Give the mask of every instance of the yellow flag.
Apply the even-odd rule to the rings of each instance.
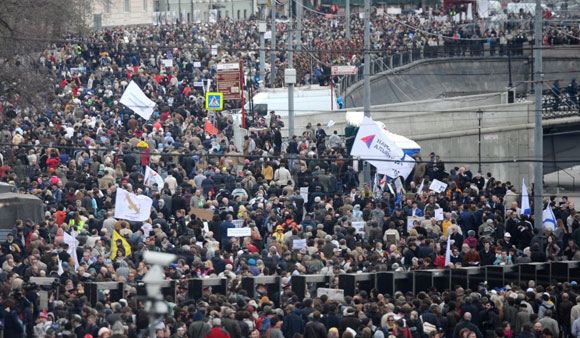
[[[131,254],[131,247],[130,245],[125,238],[120,235],[116,230],[113,230],[113,233],[111,247],[111,259],[113,260],[117,257],[118,247],[117,241],[119,241],[120,240],[122,245],[125,252],[125,256],[130,256]]]

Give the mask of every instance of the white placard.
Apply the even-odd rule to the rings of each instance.
[[[295,250],[300,250],[305,249],[307,245],[306,243],[306,239],[294,239],[292,243],[292,249]]]
[[[425,220],[425,217],[408,216],[407,219],[407,232],[408,232],[413,229],[413,225],[414,221],[418,221],[420,223]]]
[[[429,189],[438,193],[444,192],[447,188],[447,183],[442,182],[436,179],[434,179],[430,185]]]
[[[217,56],[218,54],[218,45],[212,45],[211,48],[211,55],[213,56]]]
[[[435,219],[438,221],[443,221],[444,219],[444,213],[442,208],[439,208],[434,210],[435,212]]]
[[[251,229],[249,228],[228,228],[227,231],[227,236],[230,237],[250,237],[251,235]]]
[[[310,188],[306,187],[301,187],[300,190],[300,194],[302,197],[304,201],[304,203],[308,203],[308,196],[309,194],[308,189]]]
[[[364,231],[364,227],[366,223],[367,222],[361,221],[357,221],[359,222],[352,222],[352,227],[356,229],[356,233],[362,234],[366,233]]]
[[[196,61],[194,62],[193,63],[193,67],[196,68],[201,68],[201,62],[197,61]]]
[[[272,35],[272,31],[266,31],[264,34],[264,39],[267,40],[271,39]]]
[[[237,220],[232,220],[232,222],[236,228],[239,228],[243,227],[244,223],[244,220],[242,219],[235,219]]]
[[[164,67],[173,67],[173,60],[171,59],[165,59],[161,60]]]
[[[340,302],[344,301],[344,290],[342,289],[319,288],[317,288],[317,289],[317,297],[319,297],[323,295],[327,295],[330,300],[338,301]]]

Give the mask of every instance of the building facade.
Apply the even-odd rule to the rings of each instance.
[[[206,22],[221,18],[223,19],[228,18],[234,20],[244,20],[248,18],[257,11],[256,0],[155,0],[155,7],[158,14],[156,24],[167,24],[181,22],[185,23],[190,22]]]
[[[114,26],[154,24],[154,9],[155,4],[154,0],[88,0],[89,12],[87,16],[88,23],[92,28],[99,29],[103,27]]]

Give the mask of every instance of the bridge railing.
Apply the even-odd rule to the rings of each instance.
[[[467,44],[459,43],[449,42],[442,46],[424,46],[412,48],[396,53],[388,53],[385,51],[384,55],[376,54],[371,54],[371,61],[370,72],[371,76],[378,74],[382,72],[406,65],[418,60],[427,59],[433,59],[447,57],[471,57],[494,56],[508,56],[508,52],[513,56],[523,56],[529,48],[529,43],[524,43],[519,45],[481,43],[477,42]],[[341,94],[345,95],[348,88],[358,82],[363,80],[363,71],[364,65],[362,62],[358,67],[358,72],[356,75],[344,76],[339,80]]]

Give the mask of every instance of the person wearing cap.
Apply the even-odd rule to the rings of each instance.
[[[504,250],[508,251],[515,247],[515,245],[512,240],[512,236],[510,232],[505,232],[502,239],[499,240],[498,243],[501,247],[503,251]]]

